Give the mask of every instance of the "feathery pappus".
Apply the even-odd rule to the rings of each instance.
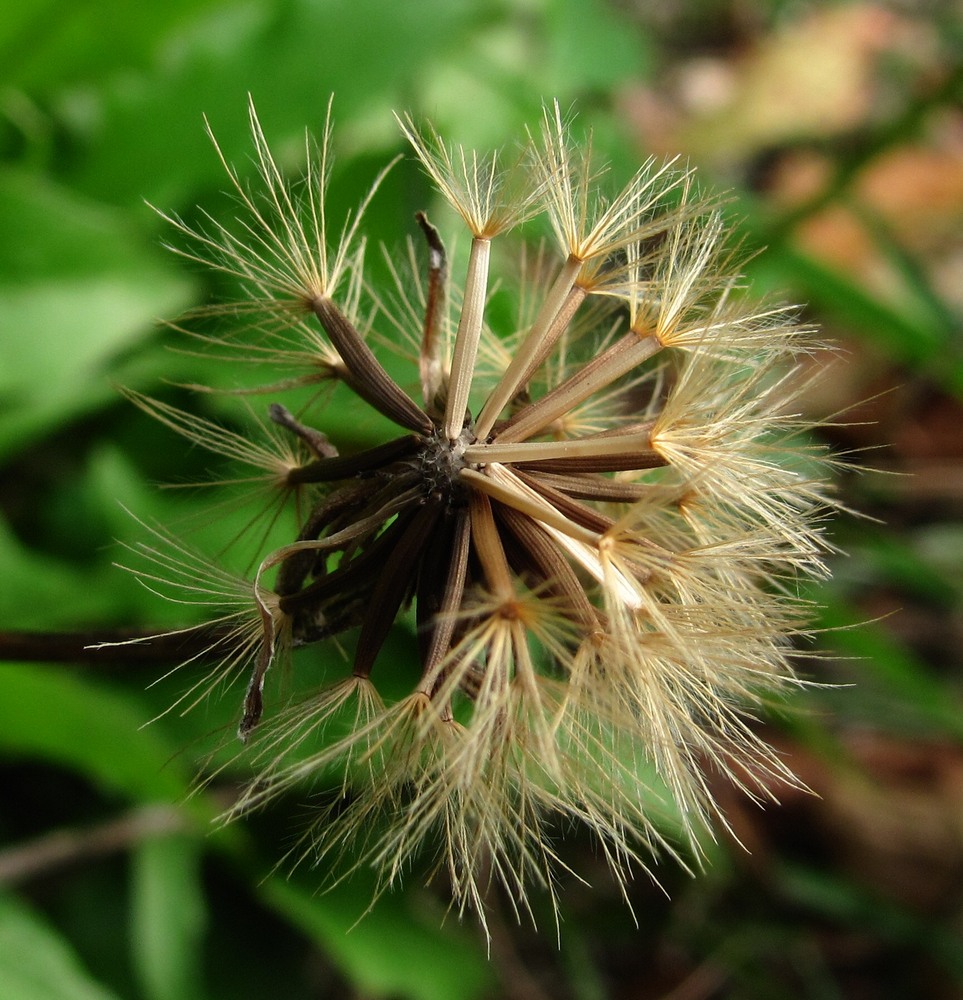
[[[794,311],[749,299],[723,215],[678,161],[646,161],[621,189],[609,192],[589,148],[553,103],[518,151],[488,154],[449,145],[430,127],[399,117],[400,128],[431,181],[453,210],[468,257],[455,277],[441,231],[421,212],[407,253],[385,255],[392,287],[374,287],[365,270],[364,213],[376,188],[337,231],[329,223],[324,202],[331,163],[331,115],[299,181],[285,179],[250,108],[258,187],[249,187],[221,154],[239,204],[238,219],[190,224],[172,216],[178,253],[238,279],[247,296],[220,314],[237,319],[248,335],[204,335],[228,359],[261,360],[288,373],[269,390],[336,383],[396,429],[366,449],[345,451],[326,435],[323,408],[270,404],[261,440],[132,392],[133,400],[194,443],[250,468],[251,489],[268,489],[294,514],[288,543],[259,554],[249,579],[236,577],[161,536],[144,543],[148,582],[166,580],[182,600],[205,604],[221,627],[218,665],[183,696],[186,707],[233,678],[246,684],[238,727],[254,776],[227,816],[240,816],[282,795],[319,793],[315,819],[301,846],[308,859],[340,874],[370,863],[386,887],[423,853],[450,878],[455,906],[480,912],[489,880],[501,881],[521,906],[536,885],[553,895],[562,859],[557,832],[574,821],[591,831],[620,886],[656,854],[698,855],[698,837],[718,815],[708,774],[721,774],[757,798],[795,777],[753,724],[765,702],[796,683],[791,641],[807,627],[800,581],[825,574],[823,524],[833,508],[826,456],[792,406],[800,391],[795,362],[813,345]],[[273,664],[295,649],[338,636],[347,652],[342,673],[296,704],[273,703],[263,686]],[[382,647],[400,618],[417,636],[417,681],[398,697]],[[491,308],[495,285],[515,295],[517,316]],[[386,357],[400,348],[410,361],[404,378],[390,375]]]

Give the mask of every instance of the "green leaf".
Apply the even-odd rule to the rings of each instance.
[[[629,30],[625,19],[611,4],[594,0],[556,0],[546,11],[548,54],[547,92],[553,96],[583,90],[609,92],[629,78],[637,79],[648,69],[651,59],[642,31]]]
[[[937,544],[927,553],[926,540],[929,527],[894,535],[862,525],[850,544],[843,540],[841,548],[863,557],[859,560],[850,558],[850,563],[857,563],[857,570],[864,559],[868,565],[862,571],[871,573],[874,579],[884,579],[893,586],[914,594],[919,598],[935,605],[948,606],[953,602],[959,590],[959,582],[953,579],[954,571],[958,570],[961,538],[952,532],[937,533]],[[836,576],[844,580],[848,567],[842,566]],[[939,558],[943,554],[942,566]]]
[[[0,897],[0,995],[9,1000],[118,1000],[116,995],[92,979],[66,941],[38,915],[14,895],[2,893]]]
[[[169,42],[176,55],[149,77],[122,80],[104,92],[102,129],[77,165],[76,182],[94,197],[133,204],[144,198],[169,208],[206,181],[224,188],[223,172],[200,127],[206,113],[229,160],[236,162],[242,174],[250,170],[246,100],[250,92],[276,152],[283,158],[286,150],[302,151],[305,126],[319,132],[329,94],[335,93],[337,122],[348,125],[354,117],[366,117],[375,105],[387,126],[395,102],[419,91],[420,82],[471,40],[472,31],[486,13],[482,5],[433,0],[412,4],[386,4],[381,0],[292,0],[286,3],[225,7],[194,23]]]
[[[21,0],[14,4],[4,4],[0,20],[0,56],[8,85],[43,88],[80,77],[88,81],[105,78],[119,68],[147,64],[171,29],[206,6],[222,5],[223,0],[167,0],[162,4],[132,4],[127,0],[86,0],[82,3],[47,0]]]
[[[822,599],[827,603],[819,612],[819,628],[828,632],[828,643],[836,654],[853,658],[870,681],[878,681],[885,685],[890,695],[890,708],[895,709],[904,721],[915,716],[942,733],[963,739],[963,708],[959,694],[934,676],[926,664],[877,624],[863,620],[855,609],[847,607],[844,601],[827,596],[824,590]]]
[[[773,881],[783,895],[794,904],[810,907],[818,913],[857,929],[861,934],[872,933],[882,940],[895,946],[917,946],[926,952],[959,982],[963,984],[963,953],[957,935],[936,921],[927,920],[912,911],[842,877],[800,865],[782,862],[774,868]]]
[[[885,302],[839,272],[786,244],[773,247],[754,261],[749,272],[763,289],[792,287],[805,300],[834,318],[836,322],[849,325],[895,360],[928,373],[957,394],[963,394],[963,358],[948,339],[948,329],[927,316],[902,311]]]
[[[433,908],[426,911],[418,906],[419,895],[412,892],[382,896],[370,911],[366,912],[372,888],[357,874],[351,881],[319,895],[292,881],[273,876],[259,886],[262,900],[313,939],[340,965],[361,993],[375,997],[388,996],[424,1000],[468,1000],[492,992],[492,972],[480,943],[458,927],[440,927],[444,915]]]
[[[118,215],[29,174],[8,170],[0,173],[0,281],[0,457],[24,446],[32,436],[116,397],[108,376],[111,359],[141,340],[159,316],[173,313],[188,303],[188,282],[165,268]]]
[[[187,764],[175,753],[179,748],[168,743],[158,725],[140,729],[149,719],[143,705],[133,698],[87,678],[72,675],[69,670],[38,665],[0,664],[0,748],[11,754],[44,760],[79,772],[108,793],[120,794],[136,800],[172,802],[186,798],[192,783]],[[195,811],[202,812],[199,798],[189,803]]]
[[[145,840],[136,850],[132,859],[131,933],[135,967],[145,996],[152,1000],[192,1000],[204,996],[200,951],[206,920],[206,909],[200,871],[201,846],[194,837],[176,835]]]
[[[82,571],[51,556],[36,553],[23,545],[0,518],[0,563],[3,567],[4,583],[0,590],[0,620],[6,628],[32,628],[50,630],[59,627],[85,625],[108,616],[114,602],[109,587],[105,586],[106,568],[92,568]]]
[[[905,311],[923,317],[923,322],[942,333],[943,338],[948,341],[955,335],[957,320],[948,302],[943,300],[922,260],[903,244],[892,227],[872,206],[860,204],[858,198],[849,197],[844,201],[866,228],[880,252],[902,281],[903,289],[894,290],[904,304]]]

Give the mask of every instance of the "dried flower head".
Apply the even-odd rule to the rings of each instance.
[[[479,909],[489,879],[501,881],[522,907],[533,884],[553,889],[560,861],[553,833],[566,821],[580,821],[594,834],[620,885],[655,853],[698,853],[698,836],[717,812],[708,775],[717,772],[757,797],[795,778],[759,736],[752,715],[775,693],[795,683],[789,641],[806,623],[798,580],[824,573],[821,523],[832,506],[822,479],[827,461],[791,410],[793,360],[809,345],[792,312],[747,300],[723,219],[676,163],[647,162],[620,192],[606,198],[590,155],[553,104],[517,157],[451,148],[406,117],[400,125],[429,177],[466,227],[470,243],[464,280],[455,287],[441,234],[421,212],[417,218],[428,257],[386,255],[397,288],[373,289],[365,280],[362,207],[332,239],[325,211],[330,123],[299,185],[285,181],[250,110],[261,189],[252,192],[225,162],[243,213],[234,227],[207,218],[203,230],[171,218],[186,243],[178,252],[242,279],[248,298],[234,309],[248,335],[204,336],[230,358],[267,361],[290,370],[282,387],[338,382],[397,427],[397,434],[365,450],[341,454],[308,408],[296,416],[276,402],[267,411],[274,429],[259,442],[140,396],[133,399],[192,442],[251,466],[250,483],[296,511],[289,544],[261,554],[248,583],[213,569],[176,570],[187,550],[144,546],[156,577],[173,576],[181,597],[221,606],[220,664],[187,698],[240,675],[247,679],[239,727],[257,774],[228,815],[240,815],[291,791],[324,791],[303,853],[337,872],[369,862],[388,886],[423,849],[449,874],[456,906]],[[350,663],[305,701],[265,706],[264,677],[285,651],[344,634]],[[381,653],[390,629],[413,608],[420,662],[419,680],[402,696]],[[519,298],[517,320],[509,330],[488,325],[494,275]],[[402,382],[391,376],[381,358],[400,341],[415,356]],[[548,240],[527,253],[511,230],[542,216]],[[496,240],[514,255],[493,258]]]

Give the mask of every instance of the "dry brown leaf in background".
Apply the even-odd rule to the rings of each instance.
[[[645,144],[655,150],[684,149],[700,160],[722,168],[750,157],[758,150],[811,138],[823,138],[847,132],[884,113],[890,103],[903,95],[888,95],[880,69],[881,56],[897,56],[905,63],[922,66],[931,59],[936,43],[929,25],[895,13],[883,4],[865,4],[810,10],[798,19],[754,41],[748,48],[716,56],[695,56],[677,65],[669,75],[667,85],[657,90],[641,88],[625,96],[625,107]]]

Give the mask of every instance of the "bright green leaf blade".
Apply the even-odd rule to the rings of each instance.
[[[44,760],[79,772],[103,790],[142,801],[176,802],[188,796],[192,780],[183,759],[175,754],[178,748],[167,744],[159,726],[139,729],[148,720],[144,707],[134,699],[87,678],[74,677],[68,670],[39,665],[1,664],[0,669],[0,749],[14,755]],[[191,802],[199,809],[199,799]]]
[[[416,909],[417,895],[410,893],[382,896],[370,912],[365,912],[371,889],[359,877],[322,895],[303,888],[294,881],[274,876],[261,884],[260,893],[262,900],[313,939],[340,965],[353,983],[364,995],[397,997],[412,1000],[469,1000],[492,992],[492,974],[481,945],[457,927],[439,927],[443,915],[437,912],[421,913]]]
[[[229,160],[235,162],[242,174],[250,170],[246,98],[250,91],[277,152],[287,143],[296,156],[303,147],[304,128],[320,131],[328,95],[335,93],[337,121],[349,124],[353,116],[367,115],[375,104],[386,125],[399,94],[416,93],[435,65],[471,43],[473,29],[485,19],[485,5],[429,0],[416,4],[387,4],[380,0],[294,0],[288,3],[224,7],[169,40],[179,53],[140,87],[132,87],[127,79],[105,92],[102,128],[74,178],[80,186],[95,197],[133,204],[144,198],[168,208],[202,181],[224,188],[224,175],[200,128],[202,115],[207,115]]]
[[[193,1000],[204,996],[201,961],[201,944],[206,922],[206,909],[200,871],[201,845],[196,839],[181,834],[146,840],[135,851],[132,860],[131,934],[135,968],[145,996],[151,1000]]]
[[[198,12],[199,8],[221,4],[223,0],[168,0],[161,4],[132,4],[127,0],[86,0],[82,3],[47,0],[20,0],[4,5],[0,21],[0,60],[7,84],[42,90],[79,77],[91,82],[115,73],[120,68],[147,64],[171,29]]]
[[[95,981],[83,967],[67,942],[38,915],[14,895],[3,893],[0,897],[0,995],[7,1000],[117,1000],[116,995]]]
[[[140,341],[160,316],[174,314],[188,303],[190,282],[162,265],[161,260],[118,215],[25,172],[0,171],[0,230],[5,234],[0,249],[0,433],[0,457],[24,447],[34,435],[116,397],[108,376],[111,360]]]
[[[637,80],[650,65],[652,58],[646,47],[644,33],[626,30],[626,21],[611,4],[597,0],[562,0],[547,6],[546,15],[546,42],[548,50],[547,82],[549,89],[545,92],[556,96],[573,88],[610,92],[630,78]]]

